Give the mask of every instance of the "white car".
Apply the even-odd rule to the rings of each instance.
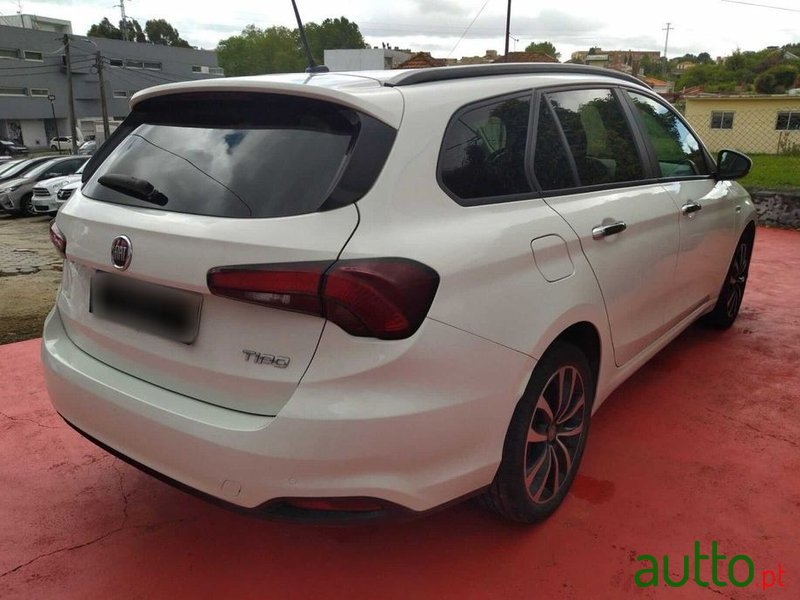
[[[79,178],[78,180],[74,181],[63,186],[56,194],[56,210],[60,209],[72,196],[76,190],[81,189],[82,183]]]
[[[77,431],[136,465],[212,499],[271,514],[300,517],[360,518],[425,511],[475,493],[509,519],[532,523],[554,512],[569,490],[585,447],[591,416],[614,389],[700,316],[716,327],[730,327],[742,301],[755,232],[755,211],[747,192],[733,180],[748,172],[748,157],[724,150],[715,162],[680,115],[637,79],[611,71],[575,65],[506,64],[398,71],[281,75],[172,84],[141,91],[132,99],[132,112],[84,172],[85,184],[59,212],[51,231],[54,243],[65,255],[63,285],[43,331],[42,356],[52,405]]]
[[[63,202],[59,202],[57,195],[60,190],[69,184],[80,182],[83,170],[86,164],[85,162],[74,174],[52,178],[38,183],[32,190],[33,195],[32,202],[33,211],[37,213],[46,213],[55,212]]]
[[[62,136],[60,137],[55,137],[50,139],[49,144],[50,149],[56,151],[65,151],[63,150],[72,151],[72,136]],[[79,139],[79,144],[81,143]]]

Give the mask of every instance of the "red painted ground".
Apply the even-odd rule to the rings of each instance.
[[[504,523],[470,502],[417,522],[332,528],[252,520],[203,503],[146,476],[101,452],[62,424],[51,408],[44,390],[36,340],[0,348],[0,598],[367,598],[371,599],[474,598],[800,598],[800,232],[760,230],[743,313],[734,328],[722,334],[692,327],[611,397],[597,414],[579,479],[562,508],[545,525],[527,527]],[[697,539],[707,554],[714,539],[728,557],[742,553],[751,557],[757,570],[783,568],[783,590],[736,589],[729,585],[702,589],[690,582],[681,588],[638,589],[634,583],[638,554],[670,555],[674,577],[682,573],[682,557]],[[744,578],[741,562],[733,574]],[[700,573],[709,578],[706,560]]]

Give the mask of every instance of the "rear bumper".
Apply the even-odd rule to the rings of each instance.
[[[416,382],[408,382],[406,397],[397,397],[396,385],[388,385],[395,395],[389,400],[371,372],[323,383],[300,384],[289,403],[274,417],[247,414],[207,404],[152,385],[110,367],[80,350],[67,336],[56,309],[46,319],[42,347],[46,383],[55,409],[74,427],[110,449],[178,483],[222,501],[247,509],[260,508],[281,498],[374,497],[415,512],[430,510],[490,484],[499,463],[507,424],[533,365],[532,358],[436,322],[427,335],[445,335],[454,355],[484,359],[489,369],[478,366],[460,373],[439,373],[443,388],[432,389],[426,398]],[[453,388],[453,397],[441,398],[441,389]],[[475,394],[465,394],[465,382],[475,388]],[[485,381],[491,371],[493,383]]]

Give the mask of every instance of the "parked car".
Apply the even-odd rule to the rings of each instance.
[[[82,143],[78,151],[78,154],[85,155],[93,155],[97,148],[97,144],[96,140],[92,139],[93,140],[88,140]]]
[[[81,188],[82,184],[79,178],[78,180],[72,182],[65,185],[60,189],[58,191],[56,195],[56,204],[57,210],[59,209],[71,198],[75,191]]]
[[[0,188],[5,181],[6,181],[20,177],[37,166],[54,158],[51,156],[46,156],[30,159],[15,160],[12,164],[2,165],[0,168]]]
[[[33,188],[38,183],[56,177],[72,174],[88,160],[88,156],[67,156],[54,158],[52,157],[15,178],[4,181],[0,186],[0,207],[8,213],[17,215],[34,216],[36,212],[33,207]]]
[[[56,151],[61,151],[65,150],[70,151],[72,150],[72,137],[70,136],[52,137],[49,143],[50,149]]]
[[[59,212],[51,229],[53,243],[65,256],[63,285],[44,329],[42,352],[48,389],[55,409],[77,430],[112,452],[171,481],[242,508],[295,517],[366,517],[425,511],[470,494],[482,494],[489,507],[511,519],[530,523],[550,515],[566,496],[582,459],[592,415],[616,387],[699,317],[719,329],[732,325],[743,299],[757,216],[747,192],[734,181],[751,167],[748,157],[725,149],[715,161],[680,114],[636,78],[612,71],[577,65],[502,64],[398,71],[282,75],[254,78],[175,84],[141,91],[102,160],[86,165],[83,186]]]
[[[27,159],[10,159],[6,158],[6,160],[0,161],[0,177],[3,172],[16,166],[25,161]]]
[[[0,156],[5,156],[14,157],[28,154],[29,150],[26,146],[17,143],[10,140],[6,140],[0,139]]]
[[[32,208],[34,213],[45,213],[56,212],[60,205],[57,197],[57,193],[66,186],[74,182],[79,182],[86,162],[83,162],[78,170],[72,174],[60,176],[44,180],[38,183],[33,187]]]

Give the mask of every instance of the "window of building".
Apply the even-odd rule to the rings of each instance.
[[[530,97],[526,95],[499,100],[457,113],[451,121],[444,136],[439,163],[441,182],[452,194],[462,199],[494,198],[530,192],[531,188],[526,174],[525,157],[530,107]]]
[[[115,67],[123,67],[125,62],[121,59],[112,59],[114,58],[110,59],[109,58],[109,62],[110,66]]]
[[[777,114],[776,130],[800,130],[800,111],[782,111]]]
[[[158,70],[158,71],[162,70],[162,63],[160,62],[150,62],[147,61],[143,62],[143,68],[149,70]]]
[[[629,124],[621,105],[610,89],[578,90],[552,93],[547,96],[563,131],[576,168],[580,186],[590,186],[612,183],[636,181],[644,178],[644,168]]]
[[[30,61],[43,61],[43,52],[25,50],[23,54],[24,59]]]
[[[191,67],[191,71],[195,73],[201,73],[202,71],[202,67],[200,66],[195,65]]]
[[[114,90],[113,93],[113,97],[116,98],[126,98],[129,96],[129,92],[125,90]]]
[[[32,88],[29,90],[31,96],[40,96],[45,97],[49,96],[49,89],[43,88]]]
[[[21,87],[0,87],[0,95],[25,96],[27,96],[27,88]]]
[[[210,74],[219,75],[224,75],[224,69],[220,67],[209,67],[209,72]]]
[[[126,68],[141,69],[143,68],[143,62],[139,60],[127,59],[124,61],[124,65]]]
[[[663,104],[649,97],[639,94],[628,92],[641,117],[659,164],[661,177],[682,177],[709,174],[709,169],[699,142],[680,119],[676,113]]]
[[[711,129],[733,129],[734,112],[728,111],[713,111],[711,114]]]
[[[14,49],[0,48],[0,58],[19,59],[19,50]]]

